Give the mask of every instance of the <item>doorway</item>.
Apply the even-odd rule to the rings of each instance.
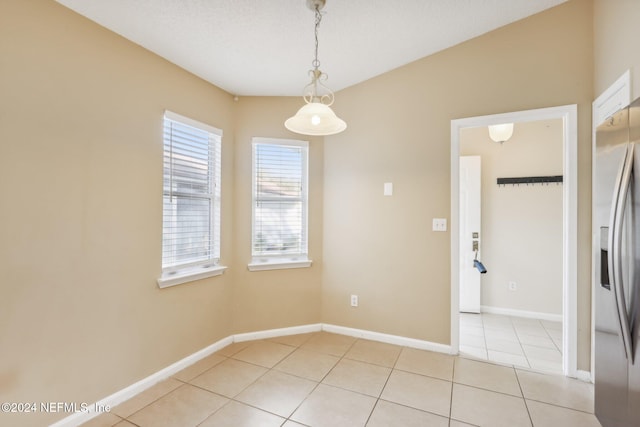
[[[564,375],[575,377],[577,366],[577,293],[576,289],[577,241],[577,105],[564,106],[453,120],[451,126],[451,273],[452,280],[451,295],[451,345],[453,353],[458,353],[460,346],[460,297],[461,275],[460,271],[461,257],[461,226],[459,218],[460,210],[460,162],[461,134],[465,128],[475,128],[504,123],[521,123],[545,120],[560,119],[562,123],[562,173],[563,177],[562,196],[562,363]]]

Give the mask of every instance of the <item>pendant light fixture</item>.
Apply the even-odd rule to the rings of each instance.
[[[504,124],[492,125],[488,126],[489,134],[491,139],[496,142],[503,143],[510,139],[513,134],[514,124],[512,123],[506,123]]]
[[[348,125],[336,115],[330,107],[334,101],[334,93],[322,83],[327,80],[327,75],[319,69],[320,63],[318,59],[318,30],[322,17],[320,10],[324,7],[326,0],[306,0],[308,7],[315,12],[315,55],[312,63],[313,69],[309,71],[311,82],[304,88],[303,97],[305,104],[295,115],[285,121],[285,127],[289,130],[300,134],[316,136],[331,135],[344,131]]]

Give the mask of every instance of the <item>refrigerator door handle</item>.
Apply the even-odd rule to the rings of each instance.
[[[634,152],[634,144],[629,144],[625,158],[621,176],[616,184],[614,207],[614,211],[612,217],[612,226],[610,229],[610,246],[609,261],[612,268],[612,285],[618,318],[626,356],[633,363],[632,339],[631,336],[629,318],[626,307],[623,279],[622,252],[623,224],[626,209],[627,197],[632,176]]]

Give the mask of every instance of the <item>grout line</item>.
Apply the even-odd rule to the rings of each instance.
[[[514,369],[514,373],[519,387],[521,392],[523,401],[529,417],[530,422],[532,426],[534,425],[529,408],[528,407],[527,400],[525,397],[519,377],[516,369]]]

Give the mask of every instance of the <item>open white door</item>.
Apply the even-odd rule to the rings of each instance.
[[[480,246],[481,238],[480,234],[481,218],[481,156],[461,156],[459,165],[460,177],[460,206],[460,241],[459,246],[460,264],[460,301],[459,308],[460,312],[480,313],[481,290],[480,286],[481,278],[480,273],[474,266],[473,262],[477,254],[480,260]]]

